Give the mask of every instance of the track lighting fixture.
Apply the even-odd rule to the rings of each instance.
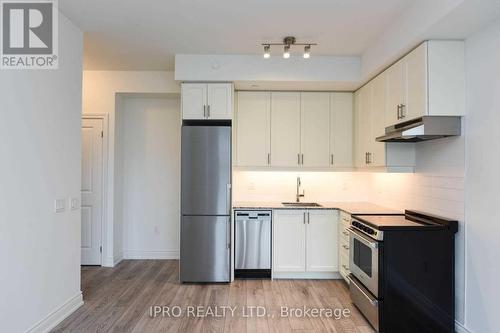
[[[263,57],[267,59],[270,58],[270,51],[271,45],[284,46],[283,58],[287,59],[290,58],[291,53],[290,52],[291,46],[305,46],[304,49],[303,58],[307,59],[310,58],[310,54],[311,46],[318,44],[314,43],[296,43],[296,37],[290,36],[284,38],[282,43],[265,43],[261,45],[264,47],[264,52]]]

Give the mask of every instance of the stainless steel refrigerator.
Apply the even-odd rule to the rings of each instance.
[[[181,223],[180,270],[180,282],[230,282],[230,246],[231,182],[231,125],[214,125],[210,126],[205,122],[198,126],[182,126]]]

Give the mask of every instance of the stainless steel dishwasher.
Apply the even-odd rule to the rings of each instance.
[[[235,211],[235,278],[271,278],[271,249],[272,211],[257,210],[243,211]]]

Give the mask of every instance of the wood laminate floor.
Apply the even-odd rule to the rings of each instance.
[[[82,286],[84,305],[55,328],[52,332],[187,332],[243,332],[292,332],[296,333],[315,332],[373,332],[369,325],[350,301],[347,285],[341,280],[237,280],[230,284],[180,284],[178,280],[178,260],[124,260],[114,268],[94,267],[82,267]],[[327,309],[350,309],[350,316],[335,319],[325,312],[321,318],[310,317],[300,318],[280,315],[282,305],[290,308]],[[164,316],[150,317],[150,306],[163,306],[182,310],[182,315],[178,318]],[[251,306],[260,306],[261,312],[266,310],[266,315],[259,317],[250,315]],[[201,313],[208,316],[198,317],[194,307],[200,306]],[[235,309],[233,316],[230,309]],[[226,315],[222,316],[225,308]]]

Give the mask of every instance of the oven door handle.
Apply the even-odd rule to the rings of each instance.
[[[375,249],[379,247],[379,245],[377,241],[373,241],[359,232],[352,228],[348,228],[347,230],[352,234],[359,240],[364,244],[370,247]]]
[[[359,284],[350,276],[352,275],[349,275],[347,276],[350,282],[351,283],[358,288],[358,289],[368,300],[372,306],[378,306],[378,300],[371,297],[366,291],[365,293],[365,288]]]

